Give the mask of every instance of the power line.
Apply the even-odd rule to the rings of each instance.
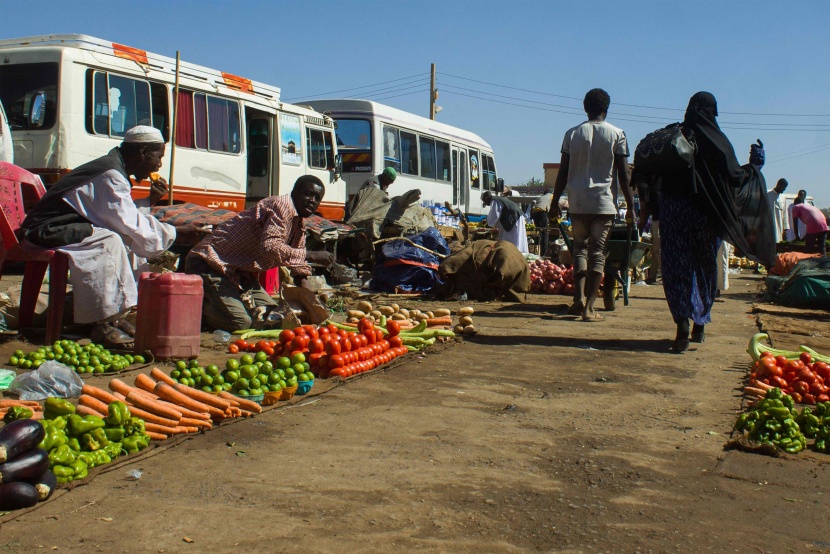
[[[785,157],[777,157],[776,159],[770,160],[765,163],[769,164],[773,164],[779,162],[797,158],[823,152],[823,151],[830,150],[830,145],[826,145],[826,146],[809,151],[803,153]]]
[[[393,98],[415,94],[424,92],[428,93],[429,89],[427,88],[406,93],[389,96],[385,96],[380,98],[376,98],[375,100],[384,100],[388,99]]]
[[[766,157],[767,161],[783,157],[787,157],[794,154],[798,154],[818,149],[830,148],[830,144],[815,146],[803,149]]]
[[[287,99],[284,101],[290,102],[290,101],[304,98],[324,96],[368,88],[400,81],[408,80],[423,76],[423,72],[412,76],[396,79],[386,81],[369,85],[334,91],[330,92],[322,93]],[[428,74],[426,78],[429,78]]]
[[[568,99],[582,102],[583,98],[581,98],[538,91],[483,81],[440,72],[440,74],[459,79],[473,82],[536,94]],[[777,113],[739,112],[719,111],[723,114],[734,115],[746,115],[776,117],[830,117],[830,114],[799,114]],[[622,106],[669,111],[685,112],[685,109],[660,107],[644,105],[615,102],[615,104]]]

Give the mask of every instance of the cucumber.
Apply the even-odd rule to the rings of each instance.
[[[38,503],[39,497],[37,489],[32,484],[21,482],[14,482],[0,485],[0,510],[7,511],[31,507]]]
[[[41,477],[49,468],[49,463],[48,454],[45,450],[38,448],[33,448],[27,452],[3,464],[0,464],[0,484],[6,484],[19,481],[28,481]]]
[[[25,419],[12,422],[6,425],[0,432],[0,464],[13,459],[23,453],[36,447],[43,439],[45,435],[45,429],[39,422],[29,419]]]

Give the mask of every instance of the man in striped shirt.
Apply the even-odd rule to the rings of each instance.
[[[257,315],[276,304],[258,282],[258,273],[277,267],[289,267],[295,278],[302,279],[312,274],[308,262],[328,266],[333,262],[333,255],[325,251],[306,251],[303,219],[313,214],[317,209],[325,193],[325,187],[317,177],[306,175],[298,178],[290,195],[270,196],[217,227],[214,231],[191,250],[186,261],[186,273],[202,275],[204,283],[203,317],[210,327],[230,331],[251,328],[257,320]]]

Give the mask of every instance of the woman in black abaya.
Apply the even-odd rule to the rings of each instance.
[[[685,133],[694,135],[698,147],[692,170],[688,175],[663,177],[660,198],[661,230],[661,261],[665,295],[678,331],[672,349],[677,354],[688,349],[690,342],[703,342],[705,337],[704,326],[711,321],[711,309],[716,293],[717,253],[722,239],[726,240],[750,258],[771,268],[776,253],[771,211],[766,199],[766,186],[763,176],[755,166],[739,164],[731,144],[717,124],[717,101],[710,92],[698,92],[690,100],[682,126]],[[689,319],[694,323],[690,339]]]

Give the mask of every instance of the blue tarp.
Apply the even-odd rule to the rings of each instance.
[[[405,240],[389,241],[383,245],[381,254],[374,267],[371,288],[378,291],[391,293],[400,292],[430,292],[433,288],[443,285],[443,281],[439,278],[438,269],[441,259],[437,256],[414,246]],[[445,256],[449,255],[450,251],[449,247],[436,228],[430,228],[423,232],[406,238],[416,244]]]

